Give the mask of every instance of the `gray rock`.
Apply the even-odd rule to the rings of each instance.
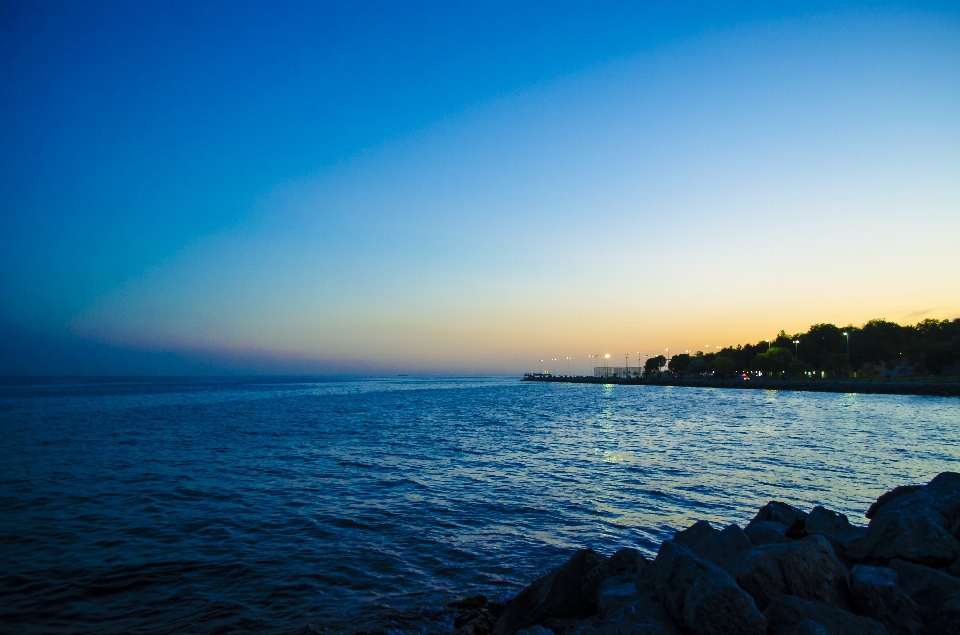
[[[850,550],[851,555],[864,563],[885,564],[894,558],[931,566],[945,565],[960,557],[960,543],[947,532],[940,514],[922,505],[900,506],[896,508],[890,503],[881,509],[871,522],[864,538]]]
[[[703,541],[696,551],[700,557],[706,558],[732,574],[737,568],[748,550],[753,546],[750,540],[743,530],[735,524],[730,524],[722,530],[714,532]]]
[[[852,569],[850,577],[851,596],[855,613],[881,622],[885,627],[889,635],[919,635],[924,631],[917,604],[897,586],[898,576],[892,569],[857,565]]]
[[[788,526],[776,521],[761,521],[753,520],[743,530],[753,545],[761,545],[790,542],[791,539],[786,536]]]
[[[620,635],[616,626],[612,624],[604,624],[598,621],[590,622],[584,620],[582,624],[576,625],[564,632],[564,635]]]
[[[818,533],[832,536],[842,543],[850,543],[863,537],[866,533],[866,527],[853,526],[845,515],[817,506],[808,515],[805,522],[805,528],[810,533]]]
[[[850,550],[855,548],[860,539],[856,539],[847,543],[842,542],[835,536],[831,534],[826,534],[813,532],[811,535],[821,536],[829,542],[837,558],[848,569],[860,562],[854,559],[851,555]]]
[[[580,635],[618,635],[616,627],[612,625],[605,625],[597,616],[583,618],[554,618],[546,620],[538,626],[552,631],[557,635],[570,635],[577,633]]]
[[[943,472],[923,487],[912,486],[897,488],[881,496],[868,512],[871,520],[864,538],[851,548],[850,553],[855,559],[868,564],[885,564],[894,558],[933,567],[945,567],[960,557],[960,542],[953,534],[960,525],[960,473]]]
[[[917,493],[926,498],[930,507],[947,518],[951,527],[960,516],[960,473],[954,472],[942,472],[935,477]]]
[[[623,575],[610,577],[603,580],[597,592],[598,617],[602,620],[616,619],[615,616],[622,612],[622,607],[639,598],[639,593],[637,587],[637,574]]]
[[[476,613],[470,620],[460,626],[454,631],[454,635],[489,635],[493,630],[497,620],[490,612],[485,609],[479,609]]]
[[[830,635],[826,628],[822,625],[810,619],[804,619],[791,629],[788,631],[789,635]]]
[[[639,573],[648,563],[647,559],[634,548],[622,548],[589,571],[585,576],[582,583],[583,594],[588,597],[595,597],[602,581],[607,578],[614,576]]]
[[[683,530],[677,531],[672,538],[673,542],[694,550],[703,540],[716,531],[708,521],[700,520],[695,523],[688,528]]]
[[[922,489],[923,485],[908,485],[904,486],[899,486],[881,495],[868,509],[865,515],[868,519],[872,519],[877,512],[886,504],[903,495],[907,494],[911,494]]]
[[[652,582],[635,575],[636,581],[631,595],[627,595],[629,590],[619,585],[605,583],[600,592],[601,598],[597,600],[601,607],[601,615],[604,626],[614,626],[618,635],[680,635],[680,631],[657,599]],[[608,599],[602,598],[607,589],[612,597]]]
[[[869,618],[855,615],[847,611],[816,602],[805,600],[793,595],[784,594],[777,597],[767,608],[764,613],[768,621],[768,635],[792,635],[800,633],[814,633],[825,632],[829,635],[887,635],[883,625]]]
[[[606,559],[589,548],[579,551],[565,564],[533,582],[518,594],[507,606],[499,618],[493,631],[494,635],[513,635],[517,630],[540,623],[549,618],[583,617],[593,614],[596,610],[596,597],[583,595],[583,582],[586,574]]]
[[[745,533],[735,524],[729,525],[722,530],[716,530],[706,521],[699,521],[687,529],[675,532],[673,541],[689,548],[699,557],[704,558],[733,574],[746,551],[753,545]]]
[[[817,601],[841,609],[851,609],[846,570],[836,557],[829,543],[823,536],[815,535],[799,541],[755,547],[747,552],[736,573],[737,584],[751,595],[759,608],[764,609],[780,594],[791,594],[806,600]]]
[[[940,571],[925,566],[898,560],[892,560],[889,567],[897,573],[899,588],[918,605],[920,616],[928,633],[955,635],[960,634],[960,579]]]
[[[960,558],[959,558],[951,564],[945,571],[952,576],[960,578]]]
[[[728,573],[709,561],[699,558],[688,548],[667,540],[662,544],[657,556],[649,568],[649,575],[658,599],[672,619],[686,632],[696,635],[717,635],[729,633],[738,633],[744,635],[763,635],[766,631],[766,621],[749,595],[739,588]]]
[[[805,521],[808,515],[797,508],[785,503],[777,501],[771,501],[760,509],[757,514],[751,522],[770,521],[781,523],[786,527],[791,527],[799,521]]]

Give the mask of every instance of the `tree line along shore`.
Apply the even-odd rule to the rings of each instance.
[[[741,373],[761,374],[766,377],[777,377],[801,379],[813,377],[826,378],[855,377],[865,379],[888,376],[960,377],[960,317],[952,320],[927,319],[915,325],[904,326],[881,319],[872,320],[860,327],[850,325],[842,328],[832,324],[816,324],[804,333],[788,334],[782,330],[775,338],[757,343],[725,347],[718,351],[675,354],[669,359],[662,355],[647,358],[643,370],[643,376],[658,377],[668,373],[674,377],[705,377],[728,378]]]

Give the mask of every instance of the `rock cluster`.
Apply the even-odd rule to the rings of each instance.
[[[868,510],[869,527],[852,526],[845,516],[817,506],[808,513],[781,502],[769,502],[743,530],[734,524],[720,530],[701,520],[664,542],[652,562],[630,547],[606,557],[589,549],[579,550],[569,561],[533,582],[504,606],[469,599],[455,622],[457,635],[763,635],[960,635],[960,473],[942,473],[925,485],[899,487],[881,496]]]

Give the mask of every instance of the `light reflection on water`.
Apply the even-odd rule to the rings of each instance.
[[[290,632],[310,622],[338,631],[391,625],[409,632],[444,626],[419,608],[471,593],[506,594],[584,545],[608,552],[628,543],[652,553],[661,539],[697,519],[744,524],[771,497],[809,508],[820,503],[862,522],[868,504],[892,485],[926,481],[941,470],[960,470],[960,399],[597,385],[521,383],[514,379],[393,379],[338,381],[220,380],[24,383],[0,385],[0,537],[5,562],[0,575],[0,625],[20,631],[133,630],[140,632],[239,630]]]

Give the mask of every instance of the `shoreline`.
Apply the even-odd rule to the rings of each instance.
[[[808,512],[775,499],[764,505],[746,526],[714,527],[702,519],[663,542],[652,560],[628,545],[608,556],[588,548],[578,550],[568,561],[538,578],[506,602],[491,602],[484,596],[472,596],[449,604],[447,610],[454,614],[454,635],[956,635],[960,630],[960,473],[942,472],[925,485],[900,485],[880,496],[866,512],[869,526],[852,525],[844,515],[818,505]]]
[[[753,380],[719,379],[687,379],[631,378],[576,376],[528,377],[522,377],[521,381],[556,383],[608,384],[648,386],[671,386],[755,390],[777,390],[866,394],[916,395],[952,397],[960,397],[960,382],[904,381],[847,381],[825,380]]]

